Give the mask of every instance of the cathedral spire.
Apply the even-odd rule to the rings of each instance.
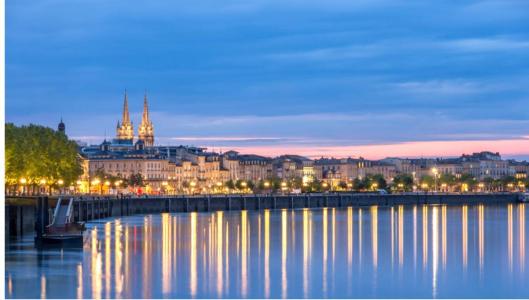
[[[130,117],[128,107],[128,97],[126,89],[125,92],[124,103],[123,110],[122,123],[125,124],[131,123],[130,122]]]
[[[140,140],[144,141],[145,146],[153,146],[154,144],[154,135],[152,122],[150,121],[149,114],[147,95],[146,91],[145,93],[144,98],[144,105],[143,109],[142,120],[138,130],[138,135]]]
[[[145,91],[144,98],[143,112],[142,119],[142,123],[145,122],[149,122],[149,115],[148,104],[147,95]]]
[[[134,132],[132,123],[130,120],[130,118],[128,106],[128,97],[126,89],[125,91],[122,119],[120,125],[120,121],[118,119],[117,132],[117,140],[121,141],[132,142],[132,141],[134,137]]]

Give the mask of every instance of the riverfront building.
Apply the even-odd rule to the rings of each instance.
[[[352,182],[374,175],[379,175],[390,185],[399,174],[408,174],[412,177],[414,185],[419,187],[424,178],[433,177],[435,181],[445,175],[452,175],[456,178],[460,178],[464,175],[472,177],[476,181],[498,180],[511,177],[523,182],[527,179],[529,171],[529,163],[502,159],[499,153],[485,152],[475,153],[454,158],[435,159],[431,158],[388,158],[380,160],[369,160],[362,158],[320,158],[315,160],[296,155],[283,155],[275,158],[229,151],[224,153],[208,152],[206,148],[183,146],[165,146],[155,145],[154,127],[149,115],[149,109],[147,95],[143,98],[143,113],[137,136],[134,135],[134,126],[129,114],[128,97],[125,92],[122,116],[116,127],[116,138],[109,141],[105,140],[99,145],[84,145],[79,147],[84,173],[79,182],[79,190],[83,192],[96,192],[101,191],[114,192],[163,193],[197,193],[232,192],[228,187],[242,182],[246,185],[251,182],[256,185],[279,180],[285,185],[295,182],[302,183],[305,187],[317,181],[334,190],[352,186]],[[64,132],[65,126],[61,119],[59,131]]]

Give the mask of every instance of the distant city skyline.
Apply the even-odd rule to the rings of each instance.
[[[487,150],[497,152],[508,158],[529,159],[529,1],[466,1],[457,5],[437,2],[375,0],[371,1],[279,2],[200,1],[186,2],[159,1],[132,5],[102,1],[79,2],[38,0],[34,1],[7,1],[6,6],[6,121],[18,124],[38,123],[55,128],[62,117],[69,137],[95,143],[115,137],[116,122],[120,117],[124,90],[128,91],[131,117],[136,129],[141,120],[143,95],[147,91],[157,144],[183,144],[266,155],[297,154],[313,157],[320,156],[382,158],[387,156],[414,157],[454,156]]]

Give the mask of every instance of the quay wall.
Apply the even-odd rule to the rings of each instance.
[[[323,207],[344,207],[351,206],[355,207],[377,205],[382,206],[405,205],[442,204],[452,205],[463,204],[496,203],[512,203],[521,200],[520,194],[514,193],[482,194],[390,194],[386,195],[358,193],[339,193],[333,194],[268,195],[229,195],[154,197],[131,198],[127,197],[79,197],[74,200],[74,221],[88,221],[111,217],[167,212],[196,212],[242,210],[284,209],[318,208]],[[37,210],[37,197],[31,198],[6,198],[5,209],[5,224],[6,246],[9,238],[16,238],[35,231],[35,222]],[[50,222],[57,199],[49,197],[48,202],[48,216]]]

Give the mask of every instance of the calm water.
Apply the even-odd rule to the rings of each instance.
[[[87,297],[91,298],[236,297],[294,298],[307,297],[481,297],[529,297],[529,267],[526,260],[526,209],[523,203],[499,206],[411,206],[245,212],[224,212],[135,216],[89,224],[84,249],[77,251],[54,251],[38,252],[33,249],[31,238],[10,248],[6,253],[6,296],[14,298],[78,298]]]

